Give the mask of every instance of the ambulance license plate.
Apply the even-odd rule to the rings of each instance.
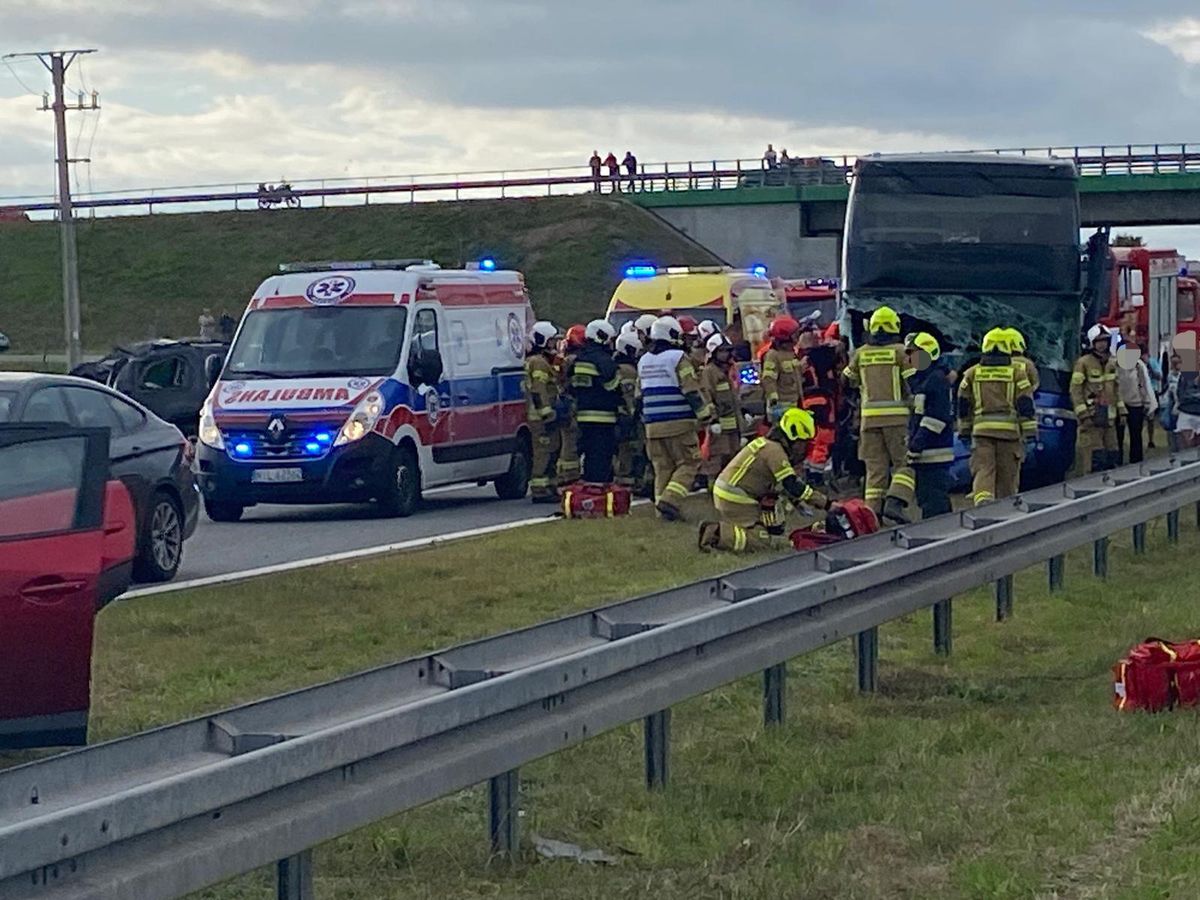
[[[293,483],[303,481],[303,472],[301,468],[262,468],[254,470],[251,474],[251,482],[256,483]]]

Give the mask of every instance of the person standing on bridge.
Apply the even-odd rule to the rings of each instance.
[[[610,192],[617,192],[620,190],[619,171],[619,164],[614,153],[610,151],[604,160],[604,164],[607,169],[609,178],[611,185]]]
[[[774,149],[772,144],[769,144],[763,156],[764,167],[768,169],[773,169],[777,166],[778,158],[776,151]]]
[[[594,150],[593,154],[589,162],[594,185],[594,189],[597,194],[601,193],[602,183],[601,179],[602,177],[602,160],[597,150]]]
[[[1025,442],[1036,440],[1037,428],[1031,387],[1023,368],[1013,364],[1010,340],[1006,329],[994,328],[984,335],[979,363],[965,370],[958,384],[958,413],[960,437],[971,442],[970,468],[973,475],[973,502],[975,506],[1016,494],[1019,488],[1020,468],[1025,456]]]
[[[628,188],[629,192],[634,192],[636,189],[635,177],[638,171],[638,162],[636,157],[632,152],[627,150],[623,162],[626,172],[629,177]]]

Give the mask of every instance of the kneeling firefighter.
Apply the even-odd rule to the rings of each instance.
[[[786,503],[779,500],[781,494],[794,503],[804,503],[825,511],[830,505],[826,496],[798,478],[794,464],[803,462],[809,442],[817,432],[813,418],[808,411],[792,407],[783,412],[778,423],[772,427],[766,436],[753,439],[730,462],[719,475],[713,487],[714,506],[722,521],[701,523],[698,545],[703,550],[720,549],[739,553],[768,549],[774,538],[783,536],[786,522]]]
[[[952,511],[949,496],[951,466],[954,460],[953,441],[954,406],[948,368],[941,358],[940,345],[934,336],[926,332],[907,335],[905,342],[909,367],[916,370],[909,380],[913,401],[913,412],[909,419],[907,461],[914,471],[916,480],[916,500],[924,519]]]

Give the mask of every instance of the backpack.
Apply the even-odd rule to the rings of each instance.
[[[1113,668],[1114,684],[1113,707],[1122,711],[1138,709],[1153,711],[1198,705],[1200,701],[1200,640],[1173,643],[1156,638],[1149,638],[1132,648]]]

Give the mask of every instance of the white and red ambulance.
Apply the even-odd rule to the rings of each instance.
[[[530,445],[522,387],[525,337],[534,317],[521,274],[497,269],[489,259],[457,271],[423,260],[285,264],[254,291],[224,364],[201,413],[197,465],[206,511],[216,521],[233,521],[255,503],[331,503],[376,501],[387,515],[408,516],[418,507],[422,489],[451,483],[492,481],[502,499],[525,495],[530,469]]]

